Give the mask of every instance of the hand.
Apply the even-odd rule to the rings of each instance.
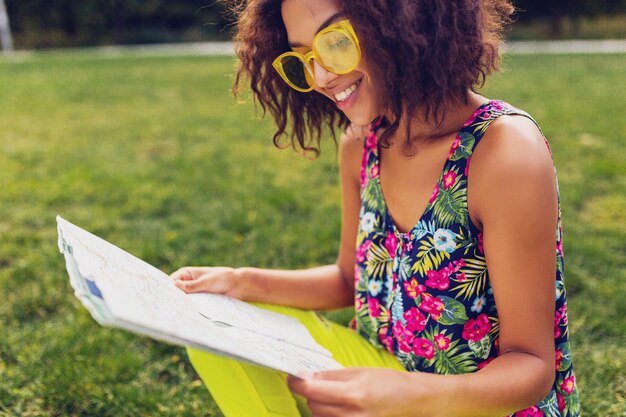
[[[376,368],[348,368],[340,370],[319,372],[301,379],[290,376],[288,380],[289,386],[292,391],[306,398],[313,417],[400,417],[441,415],[442,408],[440,403],[438,409],[433,409],[431,404],[436,404],[433,391],[424,374],[403,372],[388,369]]]
[[[236,297],[236,289],[240,280],[238,272],[234,268],[226,267],[183,267],[171,274],[171,278],[173,279],[176,286],[187,293],[206,292],[213,293],[224,294]]]

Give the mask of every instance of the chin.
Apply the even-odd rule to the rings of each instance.
[[[345,115],[349,120],[354,125],[367,127],[377,117],[379,113],[375,112],[344,112]]]

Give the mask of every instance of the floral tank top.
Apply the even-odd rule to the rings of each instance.
[[[480,106],[457,134],[424,213],[412,230],[403,234],[396,227],[387,209],[379,179],[379,147],[376,132],[382,120],[373,121],[365,141],[360,175],[361,195],[361,208],[358,232],[355,277],[355,319],[353,323],[360,335],[376,346],[385,348],[397,357],[407,370],[444,374],[460,374],[474,372],[485,366],[498,355],[499,321],[482,245],[482,233],[471,221],[467,207],[468,169],[471,156],[491,122],[501,115],[521,115],[531,118],[527,114],[501,101],[491,101]],[[514,417],[579,417],[579,403],[569,344],[565,290],[563,284],[563,262],[560,207],[555,244],[555,273],[556,287],[554,329],[556,359],[554,384],[548,396],[535,406],[515,413]]]

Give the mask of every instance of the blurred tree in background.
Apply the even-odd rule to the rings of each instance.
[[[64,46],[86,46],[90,45],[152,43],[211,40],[228,38],[227,22],[224,18],[222,5],[213,0],[18,0],[5,0],[17,48],[23,47],[34,48]]]
[[[573,27],[572,31],[575,36],[580,30],[580,22],[582,17],[593,17],[614,14],[626,14],[626,0],[513,0],[514,5],[518,8],[518,22],[522,23],[534,20],[544,21],[550,25],[552,38],[560,38],[563,34],[565,20],[569,21]],[[626,19],[623,24],[626,25]]]
[[[223,12],[225,0],[5,0],[15,43],[17,48],[43,48],[48,47],[193,41],[222,40],[229,38],[229,23]],[[515,36],[517,26],[543,25],[540,30],[532,29],[525,37],[577,37],[581,35],[580,26],[590,17],[609,16],[612,26],[618,28],[607,36],[622,36],[626,31],[626,0],[512,0],[518,10],[517,20],[510,35]],[[601,36],[607,33],[604,22],[596,19],[597,30],[590,37]]]

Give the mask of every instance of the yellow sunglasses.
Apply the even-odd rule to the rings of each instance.
[[[354,70],[360,61],[361,55],[358,38],[352,26],[348,20],[342,20],[323,29],[315,35],[312,44],[312,50],[305,55],[292,51],[286,52],[277,57],[272,64],[283,80],[291,87],[300,92],[311,92],[315,86],[313,66],[311,62],[313,59],[325,69],[336,74],[345,74]]]

